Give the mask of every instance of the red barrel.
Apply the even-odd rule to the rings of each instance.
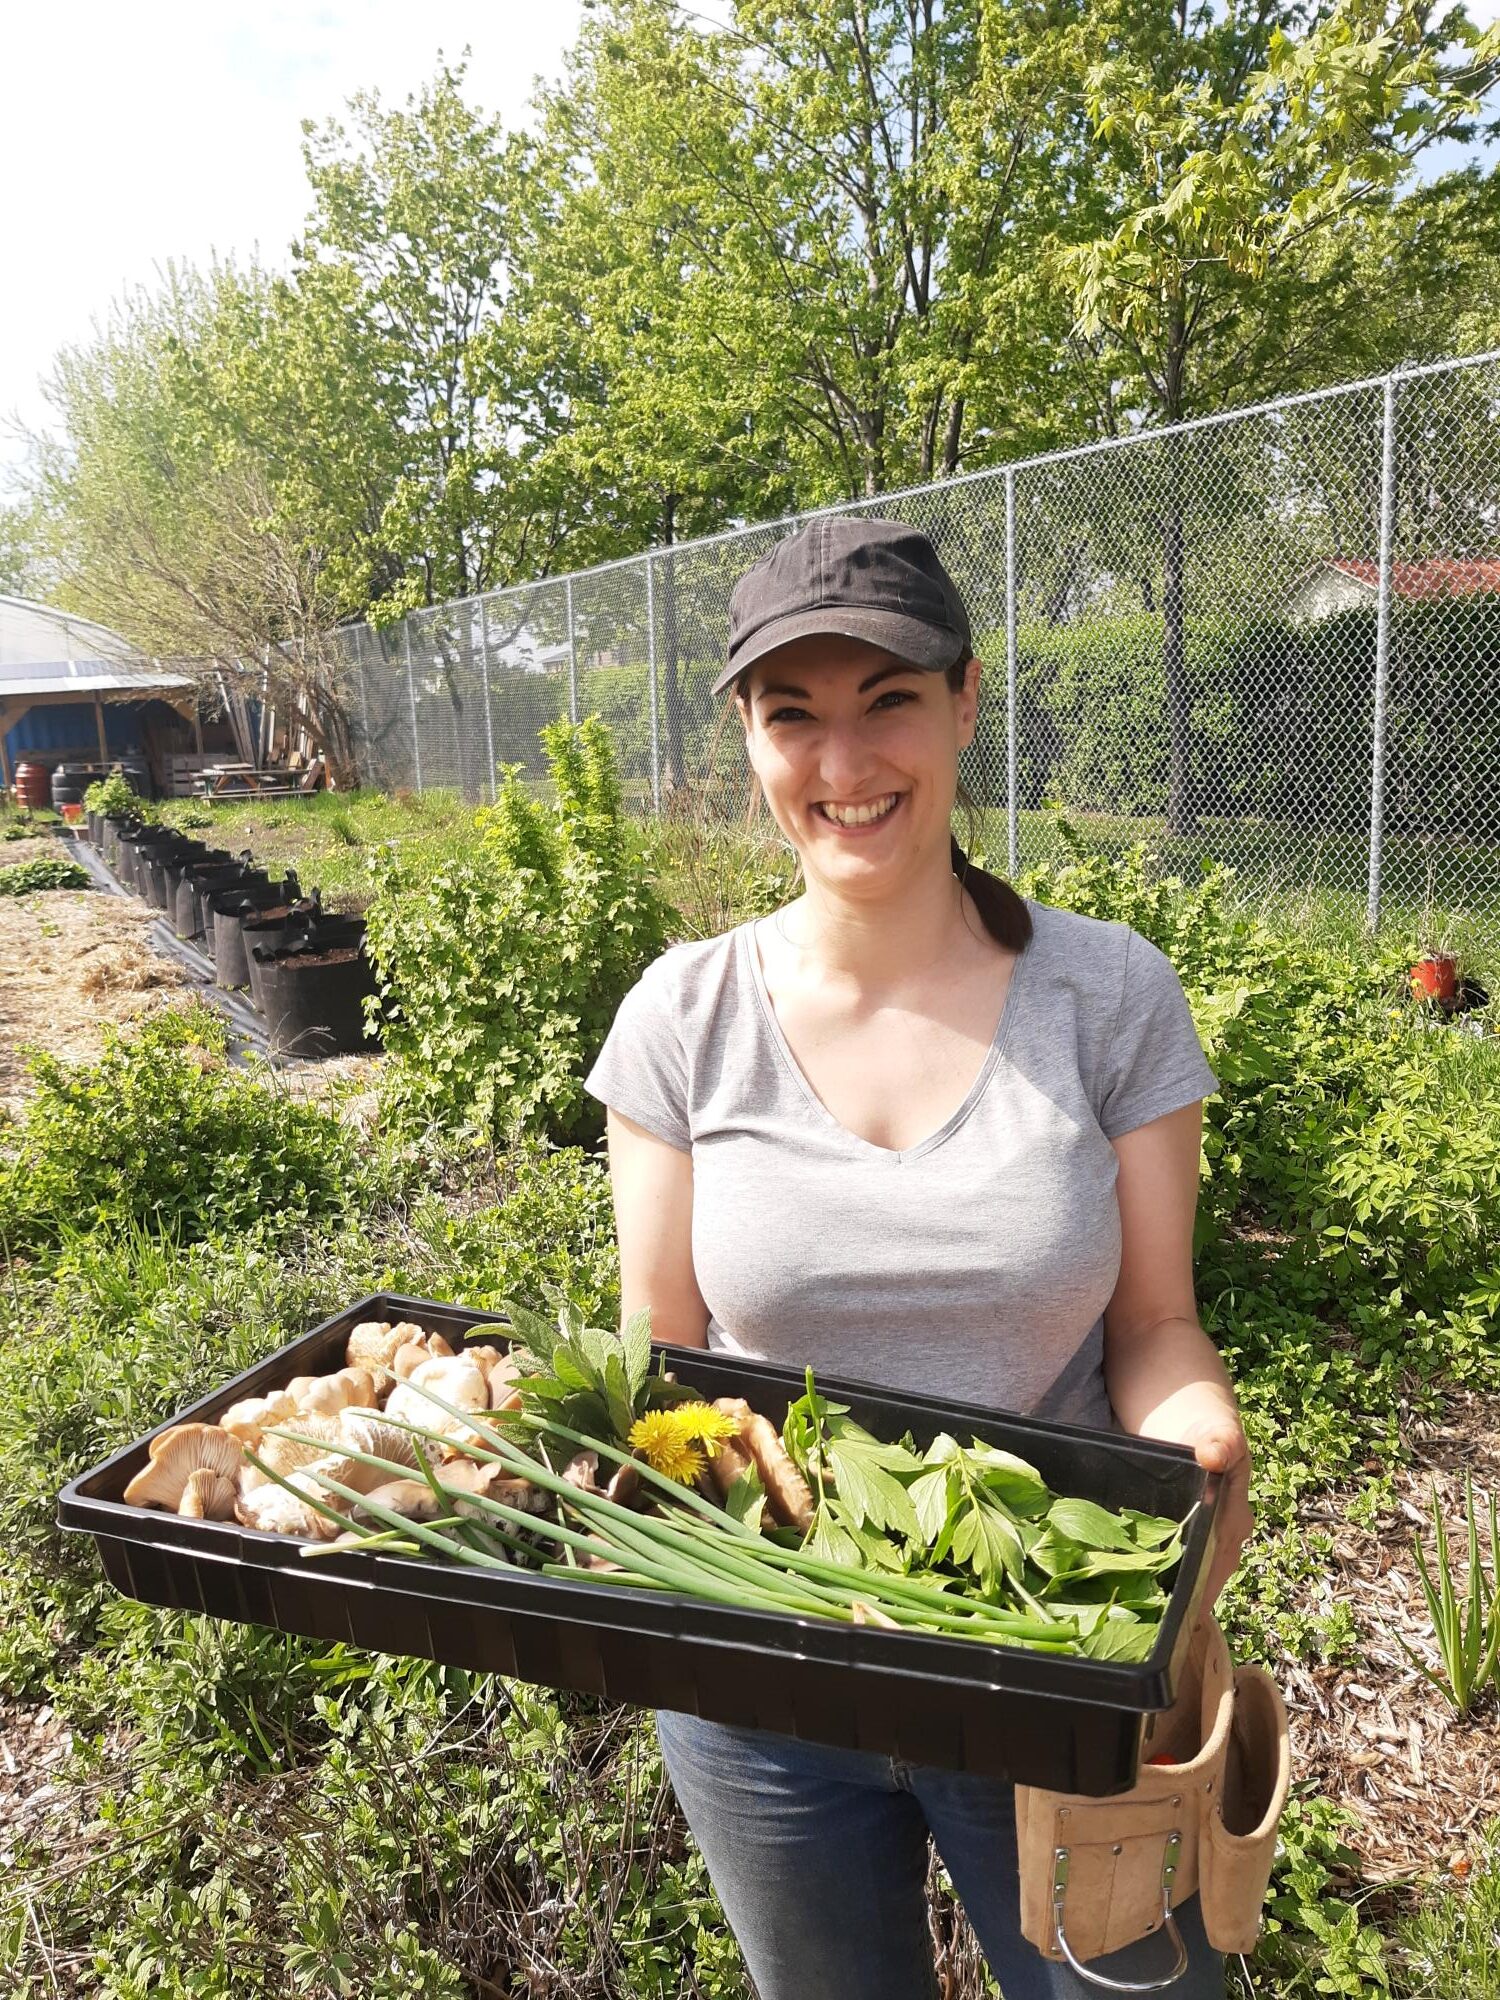
[[[25,759],[16,766],[15,787],[18,804],[31,810],[47,809],[51,802],[51,780],[49,766]]]

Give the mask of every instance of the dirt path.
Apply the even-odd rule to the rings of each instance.
[[[132,901],[92,891],[54,891],[0,900],[0,1102],[15,1110],[27,1090],[25,1049],[28,1044],[76,1061],[96,1058],[102,1049],[102,1027],[170,1003],[190,985],[179,967],[151,951],[146,935],[154,914]],[[36,843],[55,853],[57,843]]]

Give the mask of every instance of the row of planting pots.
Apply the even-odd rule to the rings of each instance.
[[[276,879],[254,864],[248,848],[237,855],[166,828],[144,824],[130,815],[87,815],[88,834],[122,885],[162,912],[178,939],[195,944],[214,962],[216,985],[245,995],[266,1021],[270,1044],[277,1052],[313,1055],[369,1051],[379,1043],[365,1033],[364,1000],[376,991],[375,973],[364,950],[365,920],[323,911],[317,889],[305,896],[293,869]]]

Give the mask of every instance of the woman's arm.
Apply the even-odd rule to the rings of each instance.
[[[1127,1432],[1194,1446],[1200,1465],[1226,1475],[1216,1552],[1202,1606],[1206,1614],[1237,1565],[1240,1550],[1254,1527],[1248,1500],[1250,1462],[1232,1383],[1217,1350],[1198,1324],[1192,1267],[1192,1238],[1197,1199],[1202,1116],[1199,1103],[1158,1118],[1115,1140],[1122,1247],[1120,1277],[1104,1316],[1104,1374],[1111,1403]]]
[[[696,1283],[691,1250],[693,1183],[691,1154],[677,1148],[611,1109],[607,1116],[608,1151],[620,1257],[622,1323],[643,1306],[650,1309],[653,1338],[686,1346],[706,1346],[709,1312]]]

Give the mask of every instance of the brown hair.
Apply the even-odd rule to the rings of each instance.
[[[972,900],[988,935],[1002,947],[1019,953],[1029,943],[1034,927],[1024,898],[1008,882],[973,863],[955,835],[950,835],[951,869]],[[966,811],[971,845],[977,832],[977,813],[973,800],[960,779],[956,802]],[[968,660],[960,660],[945,670],[946,683],[955,694],[962,690]],[[741,706],[745,706],[749,666],[732,683],[733,697]],[[719,725],[721,731],[729,712],[727,703]],[[716,750],[719,733],[716,729],[712,750]]]

